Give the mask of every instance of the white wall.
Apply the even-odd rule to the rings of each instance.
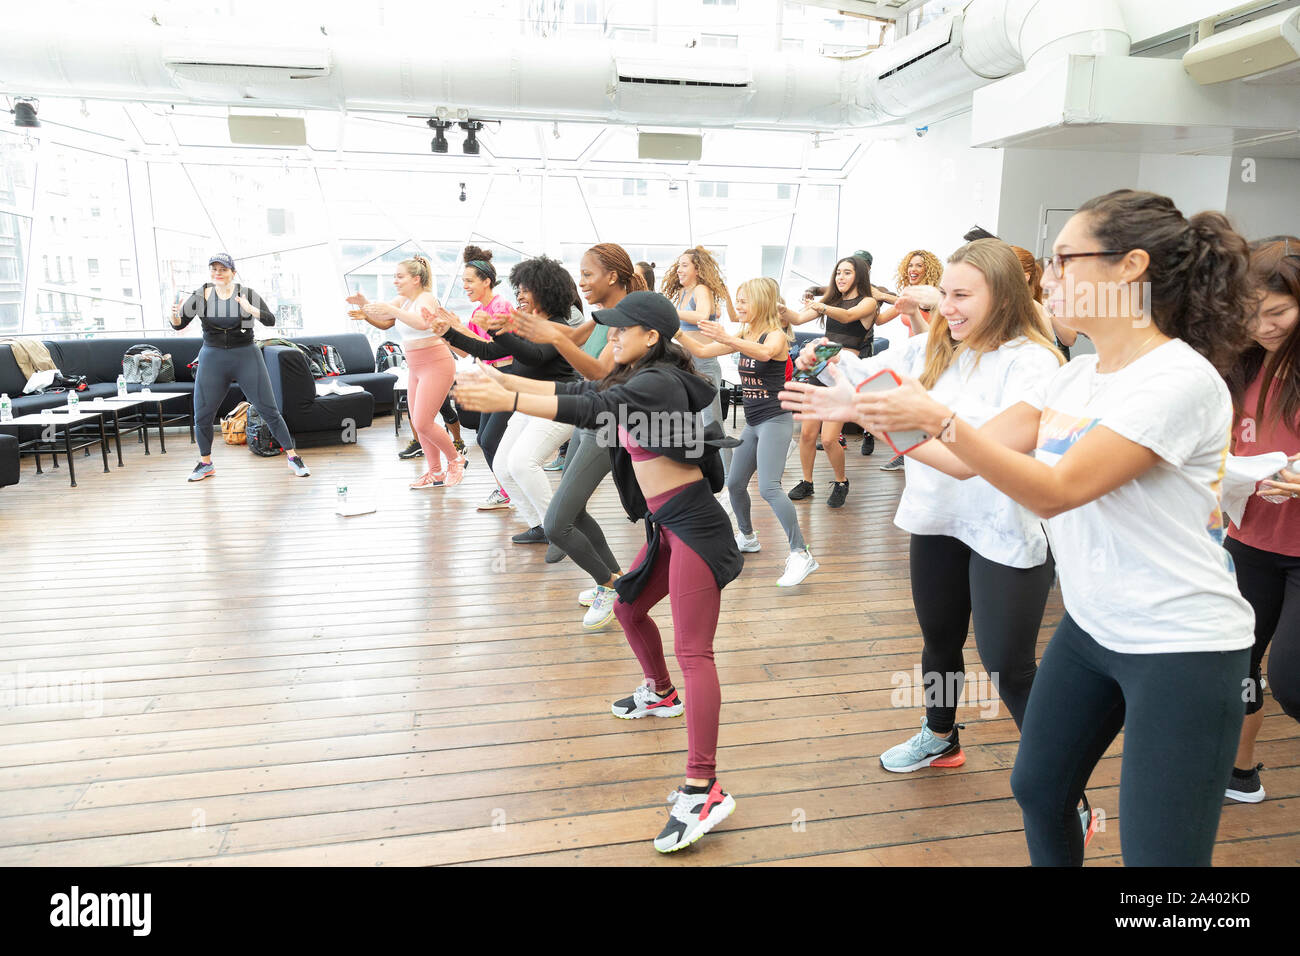
[[[1298,235],[1300,229],[1300,159],[1254,159],[1253,166],[1246,162],[1252,158],[1240,152],[1232,157],[1227,199],[1227,212],[1235,227],[1249,240],[1279,234]]]
[[[863,247],[874,255],[873,281],[893,288],[898,261],[908,250],[926,248],[943,258],[963,243],[960,237],[976,223],[996,233],[1002,182],[1003,150],[970,148],[970,114],[966,113],[931,126],[924,139],[909,134],[904,139],[874,143],[843,189],[839,246],[841,256]]]
[[[1135,188],[1139,178],[1140,155],[1132,153],[1114,153],[1068,150],[1045,150],[1017,148],[1004,150],[997,234],[1009,242],[1037,252],[1039,230],[1044,208],[1073,209],[1089,198],[1119,188]],[[1054,237],[1049,236],[1047,240],[1048,247]]]
[[[1169,196],[1186,216],[1204,210],[1225,210],[1227,201],[1232,161],[1230,156],[1184,156],[1169,154],[1143,154],[1139,161],[1138,179],[1134,187]]]

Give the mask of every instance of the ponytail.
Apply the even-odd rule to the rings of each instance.
[[[1087,201],[1077,211],[1088,215],[1092,233],[1105,248],[1126,252],[1140,248],[1149,255],[1149,265],[1142,279],[1147,285],[1150,317],[1163,334],[1183,340],[1225,374],[1241,352],[1250,345],[1249,328],[1254,314],[1254,301],[1248,275],[1248,246],[1222,213],[1206,211],[1186,219],[1168,197],[1124,188]]]
[[[408,274],[418,279],[420,283],[422,292],[432,292],[432,277],[430,264],[427,258],[417,254],[411,258],[403,261],[400,265]]]

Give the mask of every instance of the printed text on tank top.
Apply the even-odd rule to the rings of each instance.
[[[793,372],[792,360],[789,355],[782,359],[760,360],[740,353],[737,359],[737,366],[741,382],[743,404],[747,423],[756,425],[783,414],[777,395],[791,377]],[[769,333],[764,332],[757,341],[762,344]]]

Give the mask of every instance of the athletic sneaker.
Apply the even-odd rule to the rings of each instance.
[[[477,510],[484,511],[506,509],[512,508],[510,499],[507,493],[501,488],[496,488],[483,503],[478,506]]]
[[[298,477],[306,477],[310,476],[310,472],[300,456],[295,456],[288,459],[288,465],[291,471]]]
[[[544,544],[548,541],[542,525],[530,527],[527,531],[512,536],[511,542],[521,544]]]
[[[827,504],[829,508],[836,509],[840,508],[844,505],[848,492],[849,482],[847,479],[842,482],[832,482],[832,489]]]
[[[195,482],[213,476],[215,472],[214,466],[210,463],[199,461],[189,477],[188,481]]]
[[[445,487],[451,487],[457,485],[463,480],[465,467],[468,463],[467,459],[462,456],[455,460],[449,463],[445,478],[443,483]]]
[[[935,735],[927,728],[927,718],[922,718],[921,731],[904,743],[888,749],[880,757],[881,766],[889,772],[904,773],[930,766],[941,767],[956,767],[965,763],[965,756],[960,746],[959,735],[960,724],[954,726],[951,737],[947,739]]]
[[[783,573],[776,584],[780,587],[792,587],[798,585],[811,573],[820,567],[808,548],[804,549],[790,553]]]
[[[1232,800],[1245,803],[1257,803],[1265,800],[1265,793],[1259,775],[1259,770],[1264,768],[1261,762],[1249,771],[1241,771],[1234,767],[1231,772],[1229,784],[1225,791],[1225,797]]]
[[[424,452],[418,438],[412,440],[405,449],[399,452],[398,459],[407,460],[424,456]]]
[[[868,456],[873,454],[875,449],[875,437],[867,432],[864,436],[860,451],[861,456]]]
[[[464,441],[460,439],[453,439],[453,444],[456,451],[461,457],[465,457],[466,446]]]
[[[598,586],[579,592],[578,601],[581,606],[589,607],[593,602],[596,594],[600,587]]]
[[[615,604],[618,598],[618,593],[613,588],[597,587],[596,593],[590,606],[583,619],[584,628],[594,630],[605,626],[613,618]]]
[[[671,690],[666,696],[661,696],[655,692],[652,681],[648,679],[637,687],[632,696],[618,700],[612,705],[611,710],[614,715],[623,719],[638,719],[648,715],[660,717],[677,717],[684,713],[684,706],[676,690]]]
[[[559,454],[555,459],[542,467],[542,470],[546,472],[563,472],[565,461],[565,455]]]
[[[1078,810],[1081,827],[1083,831],[1084,845],[1086,849],[1097,830],[1096,814],[1091,807],[1085,792],[1082,796],[1082,805]]]
[[[756,533],[746,534],[742,532],[736,532],[735,539],[738,548],[742,552],[748,553],[759,552],[761,549]]]
[[[880,470],[889,472],[896,471],[904,470],[904,456],[897,455],[884,465],[880,466]]]
[[[429,471],[409,485],[410,489],[421,490],[445,487],[446,474]]]
[[[795,501],[806,499],[814,495],[815,489],[812,482],[801,480],[788,494],[789,499]]]
[[[680,787],[668,796],[668,802],[671,806],[668,822],[654,842],[655,849],[662,853],[674,852],[693,844],[733,812],[735,808],[735,800],[721,789],[714,778],[705,793],[688,793],[686,787]]]

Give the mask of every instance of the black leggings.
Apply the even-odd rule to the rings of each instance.
[[[445,425],[449,426],[458,423],[459,419],[450,395],[444,401],[440,409],[440,413],[443,419]]]
[[[504,434],[512,413],[506,412],[480,413],[479,426],[476,430],[476,442],[482,450],[489,469],[493,469],[493,463],[496,451]]]
[[[1122,822],[1122,852],[1125,865],[1210,866],[1226,782],[1238,745],[1244,713],[1241,691],[1249,660],[1249,650],[1177,653],[1121,653],[1105,649],[1066,614],[1044,653],[1027,710],[1010,785],[1022,811],[1031,864],[1055,866],[1082,865],[1084,852],[1078,805],[1092,771],[1122,727],[1124,735],[1118,815]],[[1114,818],[1116,808],[1101,808]]]
[[[1035,657],[1037,639],[1049,591],[1054,578],[1054,561],[1049,553],[1044,565],[1026,569],[1011,568],[986,559],[955,538],[942,535],[911,535],[910,552],[911,584],[914,604],[924,640],[922,663],[928,729],[942,736],[952,729],[965,671],[963,649],[973,614],[976,644],[985,670],[1019,728],[1023,719],[1036,670]]]
[[[1228,536],[1224,543],[1234,562],[1239,590],[1255,611],[1255,640],[1250,659],[1250,682],[1244,691],[1247,715],[1258,712],[1263,705],[1260,683],[1262,658],[1272,642],[1267,685],[1284,712],[1300,721],[1300,558],[1282,555],[1254,548]]]

